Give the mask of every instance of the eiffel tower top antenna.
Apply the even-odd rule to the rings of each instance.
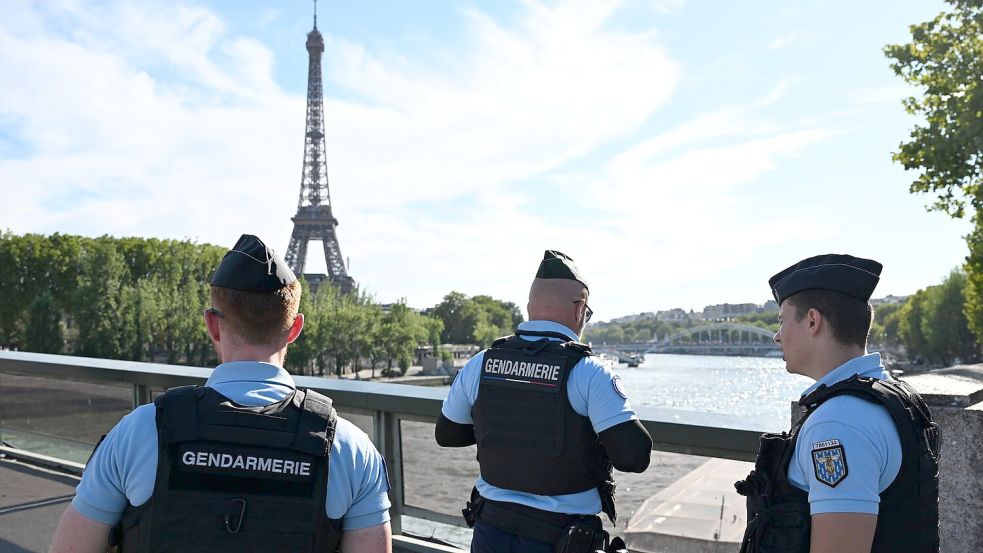
[[[314,29],[317,29],[317,0],[314,0],[314,8],[313,25]]]

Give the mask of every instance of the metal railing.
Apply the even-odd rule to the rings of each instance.
[[[446,391],[440,389],[410,385],[296,376],[297,386],[316,390],[331,397],[337,409],[372,416],[375,444],[385,459],[390,471],[391,522],[394,534],[402,533],[401,514],[463,527],[463,520],[437,511],[406,504],[403,474],[401,421],[436,423]],[[151,402],[154,393],[176,386],[205,383],[212,369],[101,359],[20,352],[0,351],[0,374],[103,384],[131,386],[133,407]],[[760,432],[645,419],[643,410],[639,415],[654,441],[653,450],[746,461],[754,461]]]

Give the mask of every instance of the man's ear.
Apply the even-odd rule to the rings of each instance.
[[[207,331],[213,341],[217,343],[221,341],[220,318],[210,311],[206,309],[204,312],[204,320]]]
[[[301,334],[304,326],[304,315],[298,312],[288,332],[287,339],[287,344],[292,343],[298,339]]]
[[[814,336],[818,334],[825,324],[825,320],[821,312],[814,308],[810,308],[807,314],[807,319],[809,323],[809,328],[810,334]]]

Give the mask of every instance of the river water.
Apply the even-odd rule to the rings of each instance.
[[[787,429],[789,425],[790,402],[798,399],[800,395],[813,381],[805,377],[786,373],[784,360],[778,358],[649,354],[638,368],[629,368],[625,365],[616,365],[614,369],[624,383],[632,405],[642,418],[665,421],[769,431]]]

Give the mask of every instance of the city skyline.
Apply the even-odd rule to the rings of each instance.
[[[875,296],[905,295],[938,282],[963,260],[969,223],[924,211],[931,198],[907,194],[912,176],[891,161],[890,154],[916,122],[899,103],[911,90],[891,73],[882,46],[907,40],[907,25],[929,19],[942,9],[941,2],[803,5],[707,6],[667,0],[650,2],[575,3],[452,3],[411,8],[394,2],[370,7],[321,2],[318,23],[327,43],[323,62],[328,170],[339,237],[357,281],[382,303],[404,298],[414,307],[431,307],[452,289],[524,304],[529,284],[544,249],[558,249],[574,256],[591,285],[591,304],[599,320],[678,307],[688,310],[719,303],[762,303],[768,299],[767,277],[803,257],[836,251],[875,258],[886,266]],[[0,90],[0,230],[190,239],[229,247],[243,231],[260,235],[282,253],[287,249],[302,164],[307,57],[303,42],[312,25],[309,1],[271,8],[258,2],[101,3],[84,5],[68,0],[10,6],[0,24],[0,69],[12,84]]]

